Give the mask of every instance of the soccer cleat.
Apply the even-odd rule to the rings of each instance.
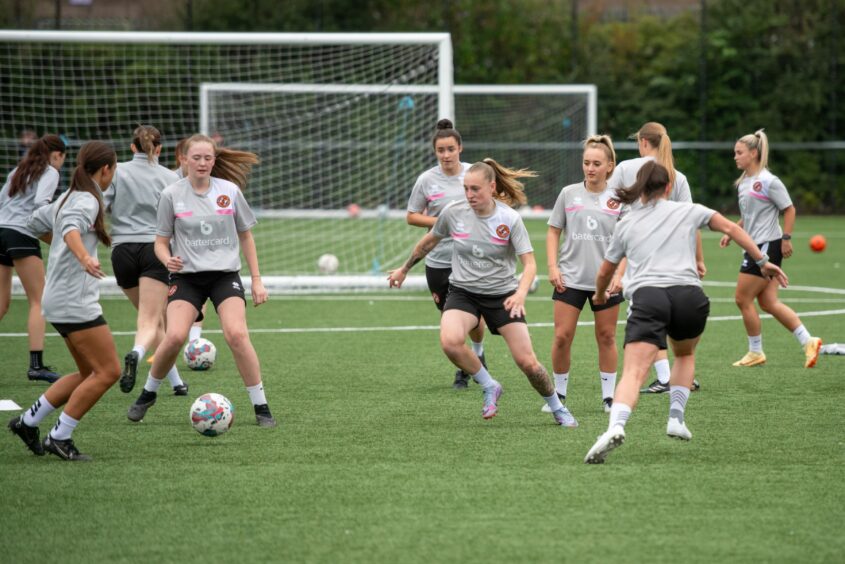
[[[44,381],[52,384],[58,380],[61,376],[59,373],[53,372],[51,368],[47,366],[42,366],[37,368],[31,367],[28,370],[27,376],[30,381]]]
[[[551,409],[547,403],[544,403],[544,404],[540,410],[544,413],[552,413]],[[556,392],[559,399],[562,404],[565,404],[566,398],[566,396]]]
[[[11,419],[7,425],[10,431],[19,437],[29,449],[36,455],[41,456],[45,454],[39,437],[40,433],[38,427],[33,427],[26,425],[23,421],[23,415]]]
[[[485,419],[492,419],[497,413],[497,402],[503,391],[502,387],[497,381],[493,386],[483,389],[484,405],[482,411],[482,417]]]
[[[692,434],[686,426],[685,423],[674,417],[670,417],[667,423],[666,434],[670,437],[688,441],[692,438]]]
[[[277,423],[270,411],[268,404],[264,404],[260,405],[254,405],[254,408],[256,419],[258,426],[268,428],[276,427]]]
[[[66,461],[74,461],[85,462],[93,460],[91,456],[80,453],[73,443],[72,439],[60,440],[53,439],[49,434],[45,438],[42,445],[45,452],[53,454]]]
[[[578,427],[578,423],[571,412],[563,405],[559,410],[553,412],[552,414],[557,424],[563,426],[563,427],[574,428]]]
[[[613,402],[613,398],[607,397],[609,398],[603,398],[602,402],[604,411],[606,413],[610,413],[612,406]]]
[[[817,361],[822,344],[822,339],[815,337],[811,337],[804,347],[806,360],[805,361],[805,368],[810,368],[814,367]]]
[[[455,372],[455,377],[452,388],[456,390],[460,390],[467,389],[470,379],[470,375],[460,369]]]
[[[690,389],[694,392],[699,391],[701,387],[699,381],[696,379],[694,379]]]
[[[188,396],[189,387],[188,383],[183,381],[184,382],[180,385],[173,386],[173,394],[176,396]]]
[[[607,456],[611,451],[624,443],[625,435],[624,428],[620,425],[616,425],[601,435],[593,446],[588,452],[584,460],[586,464],[599,464],[604,463]]]
[[[135,385],[137,373],[137,369],[139,360],[139,356],[137,352],[133,350],[126,354],[124,360],[124,369],[120,377],[119,384],[120,389],[123,393],[127,393],[131,392]]]
[[[157,396],[156,392],[151,392],[143,389],[141,394],[135,402],[130,407],[127,414],[128,419],[134,422],[138,422],[143,419],[148,409],[156,403]]]
[[[766,357],[764,353],[760,352],[749,351],[743,358],[738,361],[733,363],[733,366],[740,367],[749,367],[761,365],[766,362]]]
[[[657,379],[655,379],[649,386],[641,390],[640,389],[640,393],[665,393],[669,391],[670,386],[668,382],[664,384]]]

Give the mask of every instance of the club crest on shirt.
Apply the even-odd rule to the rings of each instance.
[[[217,206],[221,208],[226,208],[230,205],[231,201],[229,197],[225,195],[221,195],[217,198],[216,202]]]
[[[755,181],[752,186],[752,189],[756,192],[761,192],[763,187],[762,182],[758,181]]]
[[[612,199],[609,198],[606,203],[607,207],[612,210],[619,208],[620,204],[621,203],[616,200]]]
[[[495,231],[497,236],[501,239],[507,239],[510,234],[510,230],[508,226],[504,224],[499,224],[501,225],[497,226]]]

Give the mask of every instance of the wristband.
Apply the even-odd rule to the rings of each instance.
[[[769,260],[769,256],[765,253],[764,252],[760,260],[754,261],[757,266],[762,268]]]
[[[781,238],[785,241],[788,241],[792,239],[792,235],[787,233],[784,233]]]

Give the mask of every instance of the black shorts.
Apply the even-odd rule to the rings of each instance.
[[[195,321],[203,320],[202,307],[207,299],[211,299],[216,311],[220,303],[231,297],[238,297],[246,302],[245,295],[241,279],[238,272],[213,272],[185,273],[170,273],[170,287],[168,293],[168,303],[179,300],[186,301],[192,304],[197,311],[197,317]]]
[[[589,301],[592,312],[600,311],[611,308],[623,302],[624,300],[623,296],[619,293],[611,295],[605,304],[599,305],[594,304],[592,298],[595,292],[573,288],[566,288],[563,293],[553,289],[552,299],[565,303],[574,307],[579,310],[582,310],[586,302]]]
[[[140,277],[148,277],[168,285],[169,279],[169,274],[166,268],[157,258],[154,251],[154,243],[121,243],[112,249],[111,258],[113,270],[118,286],[125,289],[138,287]]]
[[[0,265],[13,267],[13,259],[18,259],[30,256],[35,256],[42,259],[39,239],[31,237],[11,228],[0,228]]]
[[[783,259],[782,250],[782,239],[777,239],[758,245],[758,248],[769,256],[769,262],[781,267]],[[743,254],[743,261],[739,272],[764,278],[761,269],[751,257],[745,251]]]
[[[667,348],[666,335],[677,341],[698,337],[703,333],[710,308],[709,300],[701,288],[694,286],[673,286],[668,288],[644,287],[636,290],[629,304],[624,345],[633,342],[645,342],[653,344],[662,350]]]
[[[445,302],[444,311],[453,309],[467,312],[479,318],[483,317],[492,334],[500,334],[498,330],[502,326],[515,322],[526,323],[524,315],[512,318],[509,312],[505,310],[503,304],[504,300],[516,292],[499,295],[486,295],[474,293],[451,285]]]
[[[102,315],[97,318],[90,321],[78,323],[55,323],[51,322],[51,324],[55,329],[63,338],[67,338],[70,333],[100,326],[108,324]]]
[[[451,268],[435,268],[427,266],[425,272],[427,284],[435,304],[438,309],[442,312],[444,308],[449,289],[449,277],[452,271]]]

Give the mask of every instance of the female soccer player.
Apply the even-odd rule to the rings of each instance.
[[[0,191],[0,320],[4,317],[10,305],[13,268],[17,272],[26,294],[29,306],[28,323],[29,349],[29,359],[28,379],[55,382],[60,376],[44,364],[43,357],[45,323],[42,313],[42,297],[45,281],[45,272],[39,242],[35,235],[27,226],[27,220],[35,210],[48,204],[52,200],[59,181],[59,172],[66,158],[66,147],[62,139],[55,135],[46,135],[33,143],[18,165],[8,176],[6,182]]]
[[[791,236],[795,222],[796,210],[782,181],[768,170],[769,143],[764,130],[759,130],[753,134],[745,135],[736,142],[734,152],[736,165],[742,172],[736,183],[741,214],[738,224],[748,232],[761,251],[771,257],[770,261],[780,266],[783,258],[789,258],[793,251]],[[749,350],[743,358],[733,364],[742,368],[764,364],[767,360],[762,348],[762,326],[754,302],[755,298],[762,310],[769,313],[796,337],[805,352],[805,368],[811,368],[816,364],[822,340],[810,334],[794,311],[778,300],[778,285],[767,279],[746,251],[740,269],[735,296],[736,303],[741,312],[748,337]],[[732,239],[726,234],[720,241],[720,247],[727,247]],[[784,229],[779,226],[779,213],[784,213]]]
[[[598,347],[599,369],[604,410],[609,412],[616,382],[617,353],[616,344],[616,328],[619,306],[623,299],[619,291],[621,285],[618,279],[607,302],[599,306],[591,300],[595,290],[595,277],[612,237],[620,212],[619,202],[613,199],[614,192],[607,190],[607,181],[613,171],[616,159],[612,141],[608,135],[594,135],[585,140],[582,164],[585,180],[561,189],[548,222],[546,248],[550,282],[554,288],[553,294],[555,330],[551,353],[555,389],[561,402],[565,402],[571,362],[571,348],[581,311],[588,300],[595,319],[595,335]],[[565,232],[565,238],[559,253],[561,232]],[[545,404],[544,411],[550,408]]]
[[[690,187],[684,174],[674,168],[674,162],[670,138],[666,129],[662,124],[655,122],[648,122],[641,127],[634,137],[637,141],[640,158],[631,159],[619,163],[608,183],[608,189],[613,191],[630,186],[636,182],[637,173],[644,164],[654,161],[662,165],[668,171],[672,187],[668,196],[669,201],[685,202],[692,203]],[[661,350],[654,365],[657,379],[642,391],[646,393],[663,393],[669,390],[670,367],[667,351]],[[696,262],[700,277],[704,276],[706,272],[700,235],[696,239]],[[700,386],[694,378],[692,390],[698,390]],[[636,207],[640,205],[638,201],[634,201],[631,206]],[[620,270],[625,270],[624,263]]]
[[[692,436],[684,421],[684,414],[695,370],[695,348],[704,329],[709,311],[709,300],[702,290],[696,258],[696,234],[704,225],[731,236],[749,255],[765,274],[784,286],[788,283],[785,274],[759,249],[742,229],[716,212],[701,205],[668,201],[667,192],[672,186],[669,171],[658,163],[650,162],[641,167],[634,186],[617,191],[617,199],[628,204],[638,200],[643,204],[630,211],[618,224],[613,239],[597,275],[594,302],[604,303],[612,276],[622,258],[627,256],[628,268],[624,293],[630,304],[626,328],[622,377],[615,391],[608,431],[601,435],[585,457],[586,463],[602,463],[610,451],[622,444],[625,438],[624,427],[638,401],[639,391],[659,350],[665,350],[667,334],[675,356],[670,383],[670,407],[666,433],[671,437],[689,441]]]
[[[430,230],[445,207],[452,202],[466,200],[463,185],[464,176],[470,164],[461,162],[462,142],[461,136],[449,119],[442,119],[437,124],[432,144],[439,164],[421,174],[414,185],[407,207],[407,223]],[[447,235],[425,258],[427,284],[435,305],[442,314],[449,288],[453,244],[451,238]],[[483,320],[469,332],[473,350],[485,366],[483,346],[484,329]],[[469,374],[458,368],[453,385],[454,389],[466,389],[469,381]]]
[[[142,420],[148,409],[154,405],[161,382],[177,357],[192,324],[200,316],[203,303],[210,298],[219,315],[224,337],[231,350],[253,406],[258,425],[269,428],[276,425],[265,396],[259,360],[250,340],[246,321],[244,289],[238,273],[241,267],[240,252],[244,255],[252,277],[252,299],[255,306],[263,304],[268,298],[259,271],[257,252],[251,230],[256,220],[242,193],[248,172],[259,159],[252,153],[217,147],[210,137],[195,134],[186,143],[188,176],[162,191],[158,212],[158,224],[155,245],[156,255],[171,273],[165,336],[158,348],[146,383],[138,399],[128,410],[128,418],[136,422]]]
[[[120,380],[120,390],[126,394],[134,388],[139,360],[144,358],[146,351],[154,349],[164,336],[164,316],[167,303],[168,271],[155,255],[154,246],[157,222],[157,210],[162,190],[179,179],[175,173],[157,163],[161,148],[161,134],[155,127],[142,125],[134,130],[130,146],[134,159],[125,163],[119,163],[112,186],[104,194],[105,207],[111,214],[112,264],[117,283],[138,311],[136,335],[133,348],[124,356],[124,368]],[[175,394],[182,396],[187,395],[188,387],[181,379],[176,367],[172,365],[167,375]]]
[[[503,387],[490,375],[477,356],[465,343],[467,335],[483,318],[493,334],[499,334],[503,336],[517,365],[526,375],[532,385],[547,401],[558,424],[573,427],[578,424],[559,400],[546,370],[538,361],[533,350],[525,319],[525,299],[536,272],[536,264],[527,231],[519,214],[509,206],[526,202],[520,177],[534,177],[534,172],[504,168],[492,159],[486,159],[469,167],[464,177],[466,200],[455,202],[442,211],[431,231],[418,242],[407,262],[400,268],[390,272],[388,279],[391,287],[401,287],[410,268],[424,258],[443,239],[450,235],[454,243],[449,281],[450,286],[441,320],[440,340],[442,349],[453,364],[468,373],[483,389],[484,404],[481,417],[488,420],[497,414],[497,403]],[[523,277],[518,283],[515,277],[517,255],[523,265]]]
[[[71,435],[81,419],[119,378],[120,366],[113,338],[104,318],[99,301],[99,279],[104,277],[97,255],[97,243],[111,244],[104,225],[104,208],[101,191],[110,185],[116,169],[116,154],[110,146],[98,141],[91,141],[80,149],[68,192],[51,205],[42,207],[31,216],[28,226],[34,233],[47,234],[51,241],[46,283],[42,300],[44,316],[63,338],[79,370],[60,378],[21,416],[13,418],[7,426],[20,438],[34,454],[39,455],[49,452],[67,461],[88,461],[92,457],[78,452]],[[39,442],[39,423],[48,415],[64,404],[64,409],[55,425],[43,442]]]

